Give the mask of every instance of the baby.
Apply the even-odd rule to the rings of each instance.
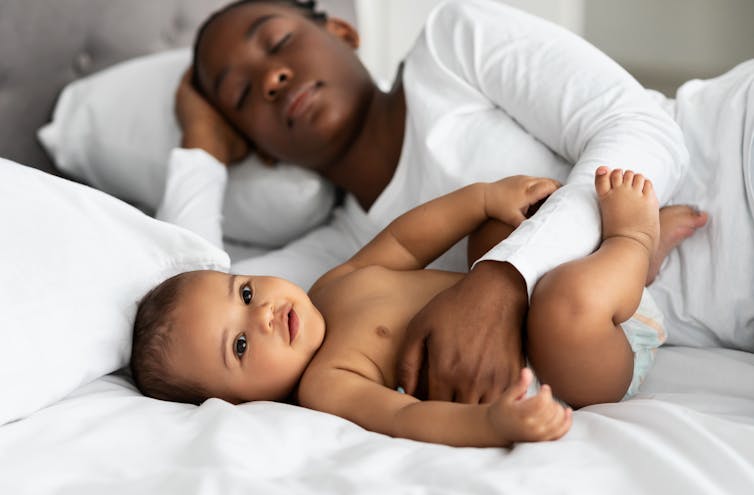
[[[307,293],[292,283],[277,278],[245,276],[208,271],[187,272],[166,280],[143,298],[136,317],[131,368],[136,384],[146,396],[198,404],[211,396],[236,403],[258,400],[294,401],[303,406],[341,416],[368,429],[393,436],[458,446],[507,446],[514,442],[556,440],[570,429],[573,410],[553,398],[553,394],[575,406],[621,398],[634,392],[650,367],[651,353],[662,341],[661,328],[647,330],[647,315],[633,316],[639,308],[650,263],[661,237],[658,204],[650,181],[635,173],[601,168],[596,171],[595,185],[602,217],[602,240],[598,249],[588,257],[559,266],[540,280],[530,305],[529,326],[547,326],[561,316],[558,298],[572,303],[573,287],[587,287],[598,296],[587,304],[569,307],[573,338],[581,346],[592,346],[596,359],[618,362],[621,372],[598,377],[584,376],[574,362],[572,376],[558,376],[532,394],[526,394],[534,375],[524,367],[518,379],[495,402],[476,404],[421,400],[397,390],[396,356],[409,322],[433,296],[457,282],[463,274],[423,269],[438,256],[490,220],[518,227],[532,207],[560,187],[552,179],[515,176],[492,183],[475,183],[422,205],[399,217],[347,262],[324,274]],[[644,344],[636,344],[629,328],[636,328],[636,320],[644,321]],[[569,359],[568,353],[556,347],[548,350],[551,359]],[[537,346],[547,349],[546,339]]]

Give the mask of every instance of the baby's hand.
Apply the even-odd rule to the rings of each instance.
[[[549,385],[542,386],[538,394],[529,398],[524,397],[533,377],[531,370],[525,368],[521,370],[518,382],[508,388],[500,398],[488,406],[488,418],[492,427],[497,433],[503,444],[514,442],[527,442],[555,440],[561,437],[570,429],[572,422],[572,410],[563,406],[553,399]]]
[[[519,175],[510,177],[488,184],[485,193],[485,206],[488,217],[496,219],[515,227],[525,220],[530,207],[543,200],[560,187],[560,183],[552,179]]]

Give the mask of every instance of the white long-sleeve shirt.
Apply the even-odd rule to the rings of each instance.
[[[563,262],[586,255],[599,244],[600,223],[593,183],[593,171],[600,165],[637,170],[651,178],[662,204],[668,199],[684,173],[689,160],[680,129],[674,121],[626,71],[587,42],[560,27],[497,2],[481,0],[450,0],[437,7],[429,16],[424,31],[405,61],[403,79],[407,108],[404,144],[394,177],[367,213],[362,211],[351,197],[345,204],[345,241],[338,246],[322,246],[337,251],[328,262],[349,256],[398,215],[424,202],[475,181],[490,181],[516,174],[549,176],[566,184],[540,208],[539,212],[481,259],[511,262],[524,277],[530,294],[540,276]],[[206,180],[194,174],[200,169],[211,170],[211,157],[198,151],[175,152],[171,159],[166,194],[159,217],[184,225],[218,242],[220,230],[210,225],[219,218],[217,193],[224,185],[218,172],[208,173]],[[464,241],[432,265],[438,268],[465,270]],[[320,266],[294,281],[306,286],[331,266]],[[196,176],[186,180],[187,170],[180,162],[196,158],[202,164],[189,172]],[[195,205],[202,197],[213,205]],[[312,243],[310,235],[306,244],[310,251]],[[297,250],[295,242],[286,249]]]
[[[661,202],[666,202],[687,168],[688,156],[679,126],[625,70],[588,43],[561,27],[496,2],[480,0],[449,0],[431,12],[424,31],[406,60],[403,77],[408,110],[404,147],[395,177],[368,213],[381,227],[394,217],[420,203],[476,180],[491,180],[516,174],[541,175],[557,178],[566,184],[544,204],[537,214],[481,259],[511,262],[525,278],[530,293],[540,276],[563,262],[586,255],[599,244],[600,222],[593,182],[594,170],[600,165],[638,170],[652,179]]]
[[[223,200],[228,178],[227,168],[210,154],[200,149],[179,149],[172,150],[167,167],[165,192],[155,215],[157,219],[179,225],[200,235],[216,246],[223,248],[222,219]]]

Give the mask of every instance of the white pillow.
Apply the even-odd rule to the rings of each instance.
[[[25,416],[62,398],[80,385],[124,366],[130,355],[132,326],[138,301],[150,288],[176,273],[198,269],[228,270],[229,260],[225,253],[189,231],[151,218],[133,207],[105,193],[0,158],[0,228],[2,232],[2,255],[0,261],[0,425]]]
[[[133,59],[72,83],[63,90],[54,111],[52,122],[39,130],[38,137],[59,168],[68,174],[125,200],[154,211],[162,198],[169,154],[180,142],[180,129],[174,114],[174,95],[178,82],[191,61],[190,49],[181,49]],[[284,245],[327,219],[334,203],[335,196],[333,186],[313,172],[283,164],[273,168],[263,166],[254,156],[230,168],[228,187],[225,196],[223,230],[226,237],[270,248]]]

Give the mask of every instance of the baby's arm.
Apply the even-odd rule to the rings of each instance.
[[[493,447],[508,446],[514,442],[555,440],[564,435],[571,426],[572,412],[553,399],[549,387],[545,385],[536,396],[525,398],[526,391],[532,379],[531,370],[523,369],[517,383],[507,389],[499,399],[492,403],[472,405],[440,401],[420,401],[414,397],[391,390],[350,370],[332,368],[306,373],[299,390],[299,402],[303,406],[337,415],[354,422],[369,430],[397,437],[454,446]]]
[[[423,204],[402,215],[395,220],[347,262],[323,276],[314,287],[320,287],[326,282],[359,268],[375,265],[396,270],[422,269],[489,218],[494,218],[513,226],[519,225],[524,219],[529,208],[556,190],[559,184],[552,179],[523,176],[514,176],[492,183],[476,183]]]

